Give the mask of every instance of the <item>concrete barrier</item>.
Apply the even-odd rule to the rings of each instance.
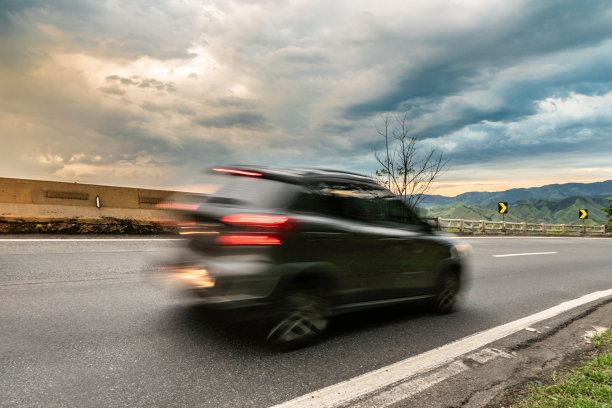
[[[171,221],[179,219],[175,212],[155,208],[158,203],[169,200],[176,201],[192,201],[201,199],[201,195],[165,190],[142,189],[86,184],[4,178],[0,178],[0,233],[56,233],[60,232],[71,233],[157,233],[172,232]]]

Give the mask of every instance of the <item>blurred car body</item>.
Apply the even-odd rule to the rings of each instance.
[[[438,235],[400,199],[368,177],[348,172],[313,169],[281,169],[265,167],[236,166],[212,169],[226,178],[226,183],[202,203],[181,208],[185,217],[179,233],[188,239],[187,247],[159,269],[160,277],[179,290],[197,297],[201,303],[211,308],[236,310],[267,320],[266,339],[273,345],[286,348],[298,347],[314,340],[324,331],[331,316],[354,310],[429,298],[439,311],[448,312],[453,309],[461,288],[469,246]]]

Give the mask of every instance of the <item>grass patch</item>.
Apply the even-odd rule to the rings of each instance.
[[[550,407],[595,408],[607,407],[612,408],[612,329],[605,333],[597,336],[592,341],[597,350],[597,356],[580,367],[576,367],[564,374],[555,373],[550,377],[551,385],[538,386],[532,385],[527,397],[512,406],[514,408],[525,408],[529,407],[538,408]]]

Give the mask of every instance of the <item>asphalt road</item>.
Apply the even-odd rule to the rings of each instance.
[[[180,242],[165,240],[28,240],[10,241],[6,235],[0,241],[0,406],[86,406],[90,407],[139,406],[267,407],[415,355],[469,335],[540,311],[591,292],[612,288],[612,240],[587,238],[465,238],[474,248],[471,286],[461,310],[450,315],[440,316],[408,307],[390,308],[345,316],[332,329],[324,341],[309,348],[288,353],[273,353],[255,339],[250,328],[240,325],[231,325],[203,313],[196,307],[185,307],[147,282],[142,275],[155,260]]]

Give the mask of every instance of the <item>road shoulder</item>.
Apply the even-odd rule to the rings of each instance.
[[[479,407],[506,407],[517,401],[521,396],[525,385],[537,381],[545,384],[549,375],[566,367],[578,365],[593,348],[586,334],[598,328],[612,326],[612,299],[608,299],[604,302],[586,305],[535,325],[459,358],[445,366],[398,384],[360,401],[358,405],[362,407],[386,406],[391,407]],[[410,396],[398,401],[397,394],[402,392]],[[385,400],[394,393],[393,404],[386,404]],[[419,387],[424,388],[419,393]]]

